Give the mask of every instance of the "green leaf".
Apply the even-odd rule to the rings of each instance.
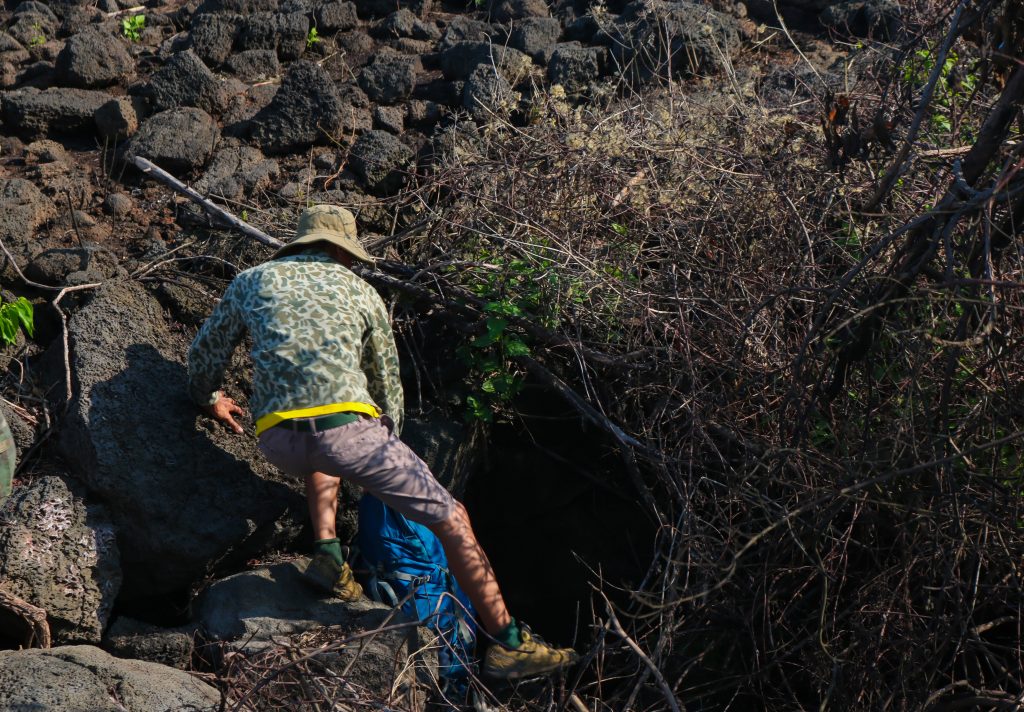
[[[17,325],[15,321],[11,316],[9,310],[4,310],[0,315],[0,337],[6,345],[13,345],[16,341],[17,329]]]
[[[486,422],[491,422],[493,417],[490,408],[475,396],[471,395],[467,397],[468,414],[467,414],[470,419],[480,420]]]
[[[614,232],[620,235],[624,236],[628,233],[628,228],[624,225],[619,223],[613,222],[611,226]]]
[[[512,302],[506,301],[496,302],[498,301],[487,302],[484,308],[486,312],[501,314],[508,316],[521,316],[523,312],[521,308]]]
[[[529,356],[531,352],[528,346],[520,338],[512,337],[505,342],[505,351],[508,356],[516,357],[519,356]]]
[[[485,322],[485,333],[477,336],[471,342],[474,347],[480,348],[484,348],[493,344],[498,340],[505,329],[507,325],[507,320],[500,317],[488,317]]]
[[[34,337],[34,312],[33,305],[25,297],[19,297],[13,304],[13,308],[21,325],[30,337]]]
[[[516,377],[509,374],[501,374],[488,380],[495,393],[504,399],[514,394],[516,382]]]

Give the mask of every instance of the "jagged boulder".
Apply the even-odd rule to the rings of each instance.
[[[485,42],[489,41],[494,33],[492,26],[487,23],[462,15],[457,15],[445,27],[437,47],[438,51],[444,51],[462,41]]]
[[[137,131],[141,117],[145,115],[145,109],[144,100],[140,97],[121,96],[110,100],[101,106],[94,114],[94,120],[98,131],[101,136],[110,141],[119,141],[130,137]]]
[[[529,56],[535,61],[542,64],[548,61],[562,32],[561,23],[556,18],[544,17],[522,19],[513,25],[509,38],[509,45]]]
[[[442,35],[434,23],[423,21],[408,9],[402,8],[388,15],[377,27],[377,32],[380,37],[391,39],[404,38],[433,41],[438,39]]]
[[[0,179],[0,238],[21,267],[36,248],[35,234],[38,228],[56,217],[57,211],[52,201],[46,196],[30,181],[20,178]],[[15,278],[13,268],[7,264],[7,257],[3,256],[2,261],[3,269],[0,273]]]
[[[270,104],[256,115],[251,122],[251,133],[258,146],[266,153],[287,153],[301,150],[315,143],[325,135],[337,131],[343,120],[343,105],[334,83],[323,68],[314,63],[299,61],[292,65]]]
[[[40,16],[46,19],[47,22],[55,25],[59,22],[59,18],[49,6],[48,4],[37,0],[24,0],[16,4],[12,13],[12,19],[16,19],[25,16]]]
[[[378,106],[373,109],[373,128],[383,130],[396,135],[401,135],[404,130],[404,123],[406,111],[402,106]]]
[[[227,60],[227,68],[243,81],[250,82],[265,80],[277,76],[280,71],[280,65],[276,53],[271,50],[247,50],[233,55]]]
[[[16,651],[0,651],[0,709],[38,712],[67,712],[74,711],[105,712],[124,712],[129,709],[150,712],[212,712],[220,707],[221,696],[217,689],[182,671],[153,663],[118,659],[96,647],[84,645]]]
[[[228,100],[227,93],[222,84],[195,52],[190,49],[174,54],[151,78],[145,89],[144,93],[148,98],[153,111],[158,112],[179,107],[196,107],[210,114],[219,114],[225,109]]]
[[[553,52],[547,65],[547,76],[550,84],[562,86],[567,93],[574,94],[583,92],[602,75],[605,61],[606,49],[601,47],[584,47],[573,44],[558,45]]]
[[[251,435],[237,436],[209,424],[187,397],[184,358],[190,340],[168,324],[161,305],[137,283],[109,282],[69,322],[75,392],[60,434],[59,448],[80,477],[107,506],[118,529],[126,598],[178,591],[208,572],[215,562],[238,563],[263,551],[265,546],[294,536],[293,521],[304,521],[304,503],[299,493],[277,480],[279,474],[262,458]]]
[[[205,195],[212,195],[233,200],[242,200],[249,197],[253,192],[269,189],[272,181],[278,177],[280,169],[276,160],[266,158],[259,150],[249,146],[239,145],[221,147],[214,156],[207,171],[195,184],[196,190]]]
[[[348,0],[334,0],[321,4],[315,11],[314,18],[319,32],[327,34],[351,30],[358,26],[358,17],[355,3]]]
[[[44,90],[26,88],[3,93],[2,98],[4,120],[7,129],[30,138],[42,138],[48,135],[94,133],[96,128],[93,117],[97,109],[113,97],[103,91],[69,88],[53,88]]]
[[[242,17],[234,14],[208,13],[195,15],[189,31],[191,49],[206,63],[217,66],[227,61],[231,57],[233,47],[242,25]]]
[[[349,164],[353,171],[362,179],[370,193],[380,196],[394,194],[407,180],[406,170],[413,156],[413,151],[392,134],[379,130],[371,130],[359,137],[353,145],[349,157]]]
[[[135,63],[129,52],[123,39],[99,27],[91,26],[72,36],[65,44],[56,61],[56,73],[58,81],[68,86],[86,88],[102,87],[117,83],[132,75],[135,70]]]
[[[402,55],[378,54],[367,66],[362,69],[359,75],[359,85],[372,101],[387,104],[393,104],[408,98],[412,93],[416,80],[416,71],[413,59]]]
[[[356,634],[409,621],[392,608],[363,598],[353,603],[318,595],[301,578],[296,563],[283,563],[238,574],[214,583],[204,592],[198,605],[198,618],[208,640],[225,642],[228,649],[250,652],[264,648],[275,638],[279,639],[330,625],[337,642]],[[407,625],[354,640],[352,645],[341,647],[335,654],[320,656],[320,662],[329,668],[344,673],[352,684],[371,690],[392,690],[399,695],[419,684],[431,684],[437,677],[436,653],[432,650],[430,633],[415,625]],[[396,660],[409,661],[414,664],[395,665]]]
[[[27,49],[16,40],[8,34],[4,32],[0,32],[0,61],[8,62],[17,65],[30,60],[30,54]]]
[[[80,283],[102,281],[116,275],[120,269],[116,255],[104,248],[94,245],[87,245],[82,247],[60,248],[47,249],[33,257],[25,269],[26,276],[39,283],[53,285],[63,285],[68,283],[71,276],[77,273],[81,276]]]
[[[465,82],[463,97],[463,105],[473,117],[481,121],[485,121],[491,118],[507,116],[514,107],[517,98],[510,84],[501,74],[492,67],[481,65],[476,68]]]
[[[0,580],[7,589],[32,604],[45,610],[54,642],[59,644],[76,642],[99,643],[121,583],[119,556],[113,524],[102,505],[86,503],[81,488],[56,475],[35,478],[29,486],[17,488],[0,509]]]
[[[620,19],[620,25],[613,46],[622,66],[630,66],[633,80],[646,81],[659,77],[677,79],[695,75],[712,75],[724,70],[731,58],[735,57],[740,48],[740,37],[737,20],[704,6],[688,2],[666,2],[662,0],[642,0],[626,7]]]
[[[304,13],[292,13],[259,13],[244,18],[238,38],[238,45],[241,50],[262,49],[274,50],[282,60],[296,60],[306,51],[309,28],[309,17]]]
[[[440,67],[445,78],[451,80],[466,80],[479,65],[484,65],[498,69],[513,84],[519,77],[528,72],[533,63],[528,56],[518,50],[498,44],[492,44],[488,42],[463,41],[456,43],[440,54]]]
[[[125,146],[125,157],[144,156],[169,172],[184,173],[205,165],[212,154],[219,138],[219,132],[215,120],[203,110],[192,107],[184,107],[160,112],[146,119]]]

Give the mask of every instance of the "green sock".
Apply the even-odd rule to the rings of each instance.
[[[494,635],[495,640],[507,648],[517,649],[522,643],[522,640],[519,626],[514,617],[509,624],[503,629]]]
[[[340,542],[338,538],[325,539],[314,541],[314,555],[323,552],[332,556],[337,562],[340,565],[344,563]]]

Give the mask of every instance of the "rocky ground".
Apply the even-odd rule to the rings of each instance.
[[[386,236],[415,222],[416,175],[429,170],[452,128],[483,132],[492,120],[528,124],[533,103],[548,94],[597,107],[621,90],[670,76],[698,92],[741,71],[787,101],[801,93],[801,72],[781,35],[760,23],[776,21],[771,3],[691,3],[497,0],[466,6],[422,0],[212,0],[135,5],[118,0],[23,0],[0,12],[0,236],[4,298],[25,294],[36,303],[36,334],[4,350],[4,408],[24,464],[14,494],[0,510],[0,583],[13,594],[46,612],[54,649],[16,651],[33,644],[27,624],[0,611],[0,703],[10,709],[214,709],[221,700],[216,687],[179,671],[193,667],[196,640],[241,648],[327,624],[354,631],[379,626],[387,612],[377,606],[336,606],[314,599],[295,583],[294,564],[258,565],[270,552],[302,550],[303,498],[297,483],[285,481],[258,456],[253,439],[232,437],[203,421],[185,397],[183,352],[227,276],[266,254],[261,247],[214,228],[186,203],[128,167],[132,155],[147,158],[244,218],[285,239],[299,209],[310,202],[334,202],[354,209],[365,236]],[[885,33],[899,18],[888,2],[802,0],[783,5],[783,16],[803,29]],[[354,668],[344,658],[334,661],[368,685],[398,689],[418,684],[417,675],[391,670],[389,660],[420,647],[405,634],[381,637]],[[462,430],[423,418],[411,434],[449,483]],[[816,40],[811,53],[824,71],[842,48]],[[245,364],[239,358],[230,384],[244,396]],[[169,611],[152,613],[152,601],[165,601]]]

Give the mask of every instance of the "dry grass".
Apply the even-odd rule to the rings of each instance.
[[[991,34],[1017,7],[1004,3],[930,13],[934,23],[904,47],[872,47],[855,83],[842,97],[820,90],[813,108],[774,107],[737,82],[684,98],[675,86],[598,108],[574,108],[554,94],[536,102],[526,127],[495,121],[479,135],[454,127],[432,168],[403,200],[421,210],[420,234],[395,243],[393,255],[414,268],[394,271],[468,325],[514,306],[504,330],[527,344],[531,354],[505,352],[497,368],[554,386],[616,442],[659,531],[659,555],[617,632],[608,611],[598,615],[591,667],[575,690],[592,709],[663,708],[676,698],[698,710],[734,707],[873,709],[1013,708],[1024,691],[1020,645],[1020,492],[1022,262],[1015,236],[1022,210],[1021,69],[992,51]],[[960,79],[932,70],[948,36]]]

